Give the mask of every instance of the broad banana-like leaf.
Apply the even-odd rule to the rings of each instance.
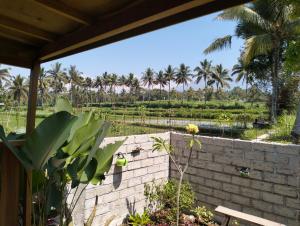
[[[94,176],[97,168],[97,164],[98,164],[96,159],[93,158],[84,169],[81,175],[80,179],[80,183],[82,183],[86,184],[90,182]]]
[[[96,185],[97,184],[101,183],[101,182],[104,177],[104,173],[108,172],[112,164],[113,156],[115,153],[120,147],[124,142],[125,140],[121,141],[116,141],[115,143],[111,144],[109,144],[103,148],[99,148],[96,153],[95,157],[98,163],[97,166],[97,171],[96,169],[95,175],[91,182],[91,183]]]
[[[86,142],[91,138],[95,136],[101,128],[104,123],[103,121],[99,119],[100,120],[95,119],[91,119],[88,124],[78,129],[75,133],[71,141],[66,146],[62,148],[63,151],[71,156],[72,154],[76,152],[76,151],[80,146]]]
[[[0,125],[0,137],[5,146],[10,150],[21,163],[25,169],[29,170],[33,168],[32,161],[30,157],[27,152],[24,152],[18,149],[17,147],[13,146],[7,138],[6,136],[2,125]]]
[[[38,126],[31,135],[27,138],[25,144],[21,147],[22,151],[28,154],[29,152],[32,159],[32,162],[35,169],[41,169],[47,162],[59,149],[66,141],[69,136],[71,128],[77,117],[70,114],[67,112],[63,111],[54,114],[48,117],[38,125]]]
[[[71,114],[72,114],[72,107],[70,103],[67,99],[63,98],[58,98],[56,101],[56,103],[54,107],[54,111],[57,113],[58,112],[65,111]]]
[[[73,139],[74,135],[77,131],[80,128],[88,124],[91,119],[93,115],[93,113],[91,110],[90,112],[86,112],[82,113],[78,116],[78,118],[74,124],[73,124],[68,141],[69,142]]]

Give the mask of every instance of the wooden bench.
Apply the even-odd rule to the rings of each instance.
[[[263,218],[257,217],[253,215],[248,214],[233,210],[222,206],[218,206],[215,210],[217,212],[225,215],[225,217],[222,223],[222,226],[228,226],[231,218],[232,217],[248,222],[250,222],[258,225],[269,226],[284,226],[286,225],[282,224],[268,220]]]

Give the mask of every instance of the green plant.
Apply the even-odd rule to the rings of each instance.
[[[154,213],[157,211],[164,211],[167,222],[171,223],[176,221],[177,204],[178,182],[179,181],[171,180],[163,184],[156,184],[153,180],[151,184],[146,184],[145,187],[144,194],[146,198],[147,204],[147,209],[150,213]],[[179,203],[179,208],[180,212],[189,212],[193,207],[195,200],[195,196],[190,184],[187,182],[183,182],[181,187],[181,191]]]
[[[147,211],[144,211],[141,215],[138,213],[133,214],[129,216],[129,225],[136,226],[145,226],[150,224],[151,222],[151,220],[149,214],[148,215]]]
[[[189,166],[189,162],[190,162],[193,150],[195,148],[195,144],[197,144],[199,151],[201,148],[201,144],[200,140],[196,139],[195,136],[199,131],[198,127],[196,125],[190,124],[186,126],[186,131],[193,136],[192,137],[187,143],[188,155],[188,157],[184,165],[179,164],[175,159],[176,158],[172,155],[174,150],[173,146],[163,139],[158,137],[152,137],[152,138],[154,142],[153,147],[153,151],[164,151],[168,154],[170,158],[180,175],[180,176],[177,188],[176,203],[176,225],[178,226],[179,224],[180,210],[180,200],[183,177]]]
[[[212,222],[214,215],[211,211],[204,206],[200,207],[199,205],[198,207],[196,207],[193,211],[196,215],[198,219],[198,221],[204,223],[208,224],[208,223]]]
[[[19,160],[26,170],[33,170],[33,179],[32,190],[34,198],[33,215],[33,225],[45,225],[48,217],[59,216],[60,221],[60,225],[68,225],[72,220],[71,215],[83,190],[88,183],[99,184],[105,179],[105,174],[111,167],[113,156],[117,149],[122,145],[123,141],[118,141],[113,144],[109,144],[104,147],[99,147],[105,137],[109,131],[110,123],[103,121],[95,116],[92,112],[83,113],[78,116],[71,115],[71,112],[61,111],[64,109],[70,111],[70,104],[65,100],[61,100],[56,107],[59,111],[44,119],[26,139],[24,144],[19,148],[12,146],[8,140],[16,140],[16,134],[11,134],[5,135],[3,127],[0,127],[0,137],[3,142]],[[70,184],[71,188],[76,190],[71,202],[69,206],[67,203],[67,198],[70,193],[67,189],[67,184]],[[85,186],[78,186],[81,184]]]

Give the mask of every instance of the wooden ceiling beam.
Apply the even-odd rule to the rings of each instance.
[[[88,16],[84,15],[80,12],[76,11],[78,10],[73,9],[66,5],[62,2],[55,0],[34,0],[34,1],[42,6],[47,9],[55,13],[64,17],[72,20],[76,22],[80,23],[84,25],[89,25],[93,22],[92,21]]]
[[[214,0],[166,0],[162,1],[144,1],[138,5],[111,17],[106,17],[100,20],[91,26],[88,26],[72,33],[66,35],[55,42],[45,46],[41,51],[40,59],[44,61],[64,53],[93,43],[119,34],[146,24],[181,12],[197,6],[201,5]]]
[[[46,41],[51,42],[55,39],[55,35],[34,27],[32,25],[26,24],[22,22],[3,16],[0,15],[0,27],[1,27],[14,31],[24,34],[28,36],[36,38],[41,40],[45,40]]]

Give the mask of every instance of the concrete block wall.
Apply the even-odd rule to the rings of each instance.
[[[165,153],[152,152],[152,144],[151,136],[156,136],[161,137],[167,140],[170,140],[170,132],[166,133],[129,136],[125,142],[117,152],[124,153],[126,157],[129,161],[127,167],[118,167],[115,165],[116,155],[114,158],[113,164],[102,185],[96,186],[88,185],[83,194],[83,200],[78,206],[75,212],[74,217],[76,225],[83,225],[83,220],[88,218],[94,206],[96,194],[98,197],[98,204],[96,214],[93,225],[97,226],[104,225],[110,218],[113,222],[109,225],[120,225],[122,221],[130,211],[134,210],[138,212],[142,212],[145,206],[144,189],[144,184],[154,180],[157,182],[161,181],[162,182],[167,180],[169,176],[169,159],[167,154]],[[115,137],[113,138],[106,138],[102,145],[115,142],[117,140],[125,139],[125,137]],[[143,149],[138,153],[132,153],[137,147],[141,147]],[[84,217],[80,216],[80,213],[84,213]]]
[[[191,183],[196,194],[198,202],[212,208],[221,205],[240,211],[258,216],[285,224],[291,226],[300,226],[300,145],[280,144],[236,140],[221,138],[198,136],[202,143],[202,149],[194,151],[191,163],[185,178]],[[181,162],[183,162],[187,159],[186,140],[190,139],[190,136],[177,133],[171,133],[171,143],[175,148]],[[239,170],[242,166],[250,168],[250,175],[246,178],[240,176]],[[178,178],[178,174],[172,163],[171,167],[170,177]]]

